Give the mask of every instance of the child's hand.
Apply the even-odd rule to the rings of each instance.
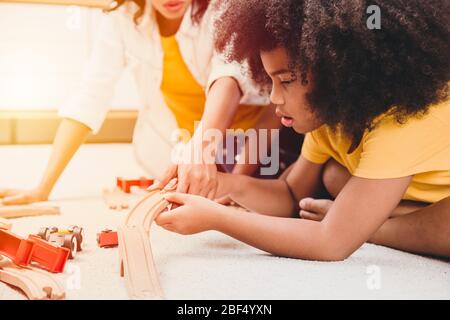
[[[299,216],[304,219],[318,221],[322,221],[333,204],[333,201],[325,199],[303,198],[299,203],[300,209]]]
[[[164,195],[164,198],[171,203],[178,205],[180,206],[175,209],[162,212],[155,220],[156,223],[167,230],[181,234],[186,235],[198,233],[209,230],[213,230],[218,218],[218,212],[224,207],[208,199],[198,196],[179,193],[169,193]]]

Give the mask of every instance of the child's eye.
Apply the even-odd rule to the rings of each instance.
[[[282,80],[279,82],[283,85],[288,85],[292,83],[294,81],[292,80]]]

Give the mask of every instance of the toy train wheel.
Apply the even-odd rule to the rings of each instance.
[[[45,227],[42,228],[41,227],[37,235],[42,239],[46,241],[48,241],[50,235],[50,231],[49,228]]]
[[[64,240],[63,247],[69,249],[69,259],[73,259],[76,257],[78,244],[77,237],[72,234],[71,234],[64,236]]]
[[[82,244],[84,237],[84,232],[83,228],[74,225],[69,227],[69,231],[71,231],[77,238],[77,251],[81,251],[82,249]]]

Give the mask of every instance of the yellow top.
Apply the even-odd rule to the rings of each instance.
[[[403,199],[433,203],[450,196],[450,101],[432,107],[426,115],[422,117],[409,119],[404,125],[398,124],[392,116],[381,116],[377,125],[370,133],[366,130],[359,146],[350,154],[346,154],[352,142],[338,130],[334,133],[328,126],[324,125],[306,135],[302,151],[302,155],[311,162],[322,164],[326,162],[330,157],[346,167],[353,176],[371,179],[384,179],[404,177],[412,174],[413,178],[405,194]]]
[[[206,99],[204,89],[198,83],[192,75],[185,63],[180,52],[175,36],[165,37],[161,37],[162,48],[164,52],[163,77],[161,88],[164,98],[168,106],[175,116],[179,128],[187,129],[192,135],[194,132],[194,121],[200,121],[203,114]],[[240,105],[233,122],[232,128],[240,128],[245,130],[254,127],[256,123],[261,115],[264,108],[260,106],[246,105]]]

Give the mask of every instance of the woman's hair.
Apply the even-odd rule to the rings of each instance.
[[[146,2],[152,0],[116,0],[112,2],[113,6],[110,8],[105,10],[106,12],[110,12],[115,10],[124,4],[128,2],[134,2],[138,7],[138,9],[134,15],[133,19],[135,24],[138,24],[140,19],[144,13]],[[198,24],[201,20],[208,7],[210,0],[193,0],[192,3],[193,8],[192,11],[191,18],[194,24]]]
[[[340,126],[351,139],[360,139],[365,129],[372,129],[376,118],[385,113],[393,114],[398,122],[402,123],[412,116],[426,113],[430,105],[441,102],[448,98],[450,75],[450,1],[445,0],[223,0],[219,4],[221,14],[216,21],[215,45],[217,50],[224,52],[228,61],[248,62],[251,77],[268,91],[271,79],[265,73],[259,53],[281,47],[286,49],[290,60],[290,66],[298,72],[300,81],[306,81],[307,75],[311,75],[313,87],[307,97],[309,107],[321,121],[335,129]],[[381,29],[369,29],[366,21],[371,16],[365,12],[370,5],[377,5],[381,10]]]

